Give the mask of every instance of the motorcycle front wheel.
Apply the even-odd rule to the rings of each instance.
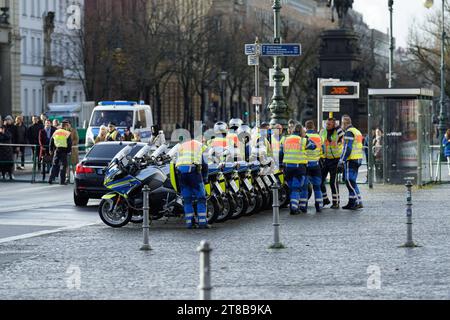
[[[228,197],[225,196],[220,199],[222,205],[222,209],[218,214],[216,221],[216,223],[222,223],[226,221],[231,217],[232,213],[232,207],[228,198]]]
[[[209,197],[207,201],[207,216],[208,224],[212,224],[215,223],[218,217],[220,209],[219,210],[219,205],[218,201],[216,197]]]
[[[236,204],[236,207],[231,218],[231,219],[235,220],[240,218],[241,217],[247,212],[248,204],[247,197],[241,192],[238,193],[234,195],[234,196]]]
[[[126,203],[123,199],[116,205],[117,197],[112,199],[103,199],[100,204],[98,212],[101,219],[105,224],[111,227],[116,228],[120,228],[128,224],[132,218],[132,214],[129,209]]]
[[[256,195],[250,192],[246,191],[244,194],[247,199],[248,205],[245,215],[251,215],[255,212],[255,208],[256,210],[258,205],[258,200]]]

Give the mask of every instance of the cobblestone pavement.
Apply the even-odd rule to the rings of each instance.
[[[413,195],[414,239],[421,247],[413,249],[399,248],[406,241],[405,186],[378,186],[373,190],[362,187],[366,207],[363,211],[353,212],[327,210],[316,215],[311,207],[308,215],[292,217],[284,210],[281,215],[281,238],[287,249],[276,251],[267,249],[272,241],[272,214],[267,212],[218,225],[209,230],[185,230],[181,221],[156,222],[150,230],[151,253],[139,251],[142,240],[141,228],[137,224],[114,230],[100,223],[78,229],[0,244],[0,299],[198,299],[199,257],[196,249],[202,239],[211,241],[213,299],[450,299],[450,214],[449,205],[450,185],[414,189]]]

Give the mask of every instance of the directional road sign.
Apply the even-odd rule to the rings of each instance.
[[[261,55],[264,56],[300,56],[301,54],[301,45],[299,44],[262,44],[261,47],[262,50]]]
[[[340,110],[340,99],[332,99],[324,98],[322,104],[322,112],[339,112]]]
[[[251,66],[258,66],[259,64],[259,57],[255,55],[249,55],[248,58],[248,65]]]

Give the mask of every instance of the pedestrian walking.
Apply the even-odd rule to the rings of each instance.
[[[17,116],[15,120],[13,135],[13,144],[19,144],[23,145],[27,144],[27,128],[24,123],[23,118],[22,116]],[[25,168],[25,146],[19,146],[15,147],[15,156],[17,164],[16,170],[24,170]],[[20,165],[19,162],[19,156],[20,158]]]
[[[349,192],[349,203],[342,209],[349,210],[355,210],[363,208],[362,199],[360,191],[357,183],[358,171],[362,163],[363,155],[363,137],[360,131],[352,125],[352,119],[346,114],[342,119],[342,124],[345,131],[343,151],[338,165],[339,171],[343,171],[344,175],[344,179]]]
[[[306,181],[302,190],[300,198],[303,199],[308,199],[308,186],[310,182],[313,187],[315,198],[315,204],[316,212],[321,212],[323,207],[323,197],[321,189],[322,181],[322,174],[320,165],[320,161],[323,155],[322,150],[322,142],[321,137],[316,131],[314,121],[310,120],[305,123],[306,130],[306,138],[314,142],[317,147],[313,150],[306,150],[306,156],[308,161],[307,168]]]
[[[45,180],[46,173],[49,173],[51,166],[53,158],[50,153],[50,146],[51,138],[57,129],[52,126],[52,122],[49,120],[45,120],[44,128],[40,130],[39,134],[39,138],[40,154],[39,154],[42,164],[42,179]]]
[[[77,163],[78,165],[79,159],[79,135],[77,129],[72,127],[70,123],[68,123],[68,129],[71,133],[70,137],[72,142],[72,147],[70,159],[69,170],[68,174],[70,174],[70,168],[74,175],[75,173]]]
[[[14,168],[14,158],[13,147],[8,145],[12,144],[12,136],[10,132],[0,123],[0,171],[3,179],[6,179],[6,174],[8,174],[10,180],[14,180],[13,170]]]
[[[49,184],[53,184],[55,178],[60,174],[60,184],[65,186],[66,182],[66,175],[68,163],[68,157],[71,152],[72,148],[71,134],[69,130],[69,121],[63,121],[61,129],[56,130],[51,139],[50,146],[50,151],[53,156],[53,160],[51,172],[49,180]],[[62,165],[62,169],[60,171],[60,165]]]
[[[121,140],[121,136],[119,132],[118,132],[116,128],[115,123],[111,122],[108,125],[108,132],[106,136],[106,141],[110,142],[113,141],[119,141]]]
[[[326,127],[321,134],[323,156],[322,163],[322,182],[321,189],[323,196],[325,206],[332,204],[331,209],[339,209],[340,207],[339,180],[338,182],[338,166],[340,158],[342,154],[343,144],[343,139],[345,134],[341,127],[338,126],[335,118],[329,118],[326,123]],[[332,195],[332,203],[330,200],[327,193],[326,183],[328,175],[330,176],[329,183]]]
[[[188,229],[192,229],[195,224],[195,213],[193,201],[197,201],[197,222],[200,229],[208,228],[207,214],[206,197],[205,184],[208,180],[208,168],[207,159],[204,153],[206,148],[203,144],[195,139],[191,140],[178,144],[176,152],[176,159],[175,164],[177,173],[179,177],[180,188],[183,199],[184,210],[185,214],[185,224]]]
[[[375,131],[375,136],[373,142],[372,152],[374,157],[375,167],[375,174],[377,181],[378,182],[382,181],[383,177],[383,132],[381,129],[377,128]]]
[[[444,154],[447,159],[448,170],[448,174],[450,177],[450,129],[448,129],[444,137],[443,142],[444,150]]]
[[[40,132],[44,127],[44,126],[40,121],[39,117],[33,115],[32,120],[32,125],[28,128],[27,132],[27,136],[28,142],[29,144],[33,145],[32,150],[33,159],[37,159],[37,165],[39,171],[41,167],[41,159],[39,156],[40,152],[39,143],[39,136]]]
[[[303,127],[301,124],[297,124],[294,128],[292,134],[287,137],[281,145],[280,152],[280,160],[283,164],[284,168],[284,175],[290,190],[290,215],[296,215],[302,212],[307,214],[307,198],[301,198],[301,192],[305,186],[308,160],[306,150],[313,150],[317,148],[314,142],[306,138],[306,135]]]

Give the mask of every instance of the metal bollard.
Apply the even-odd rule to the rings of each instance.
[[[279,192],[280,184],[276,183],[272,185],[273,195],[273,216],[274,238],[274,243],[268,248],[273,249],[282,249],[286,247],[280,242],[280,231],[279,233],[280,225],[280,221],[279,206],[280,208],[279,199]]]
[[[150,189],[146,184],[143,189],[143,244],[140,250],[144,251],[148,251],[152,250],[152,249],[149,244],[149,228],[150,230],[149,221],[149,195]]]
[[[210,253],[212,250],[208,242],[203,240],[197,250],[200,254],[200,279],[199,292],[200,290],[199,300],[211,300],[211,294],[212,288],[211,284],[210,263]]]
[[[409,179],[405,185],[407,189],[407,202],[406,206],[407,206],[406,210],[407,220],[407,238],[406,242],[403,247],[413,248],[418,246],[413,242],[412,229],[412,205],[413,207],[412,200],[412,188],[413,184]]]

